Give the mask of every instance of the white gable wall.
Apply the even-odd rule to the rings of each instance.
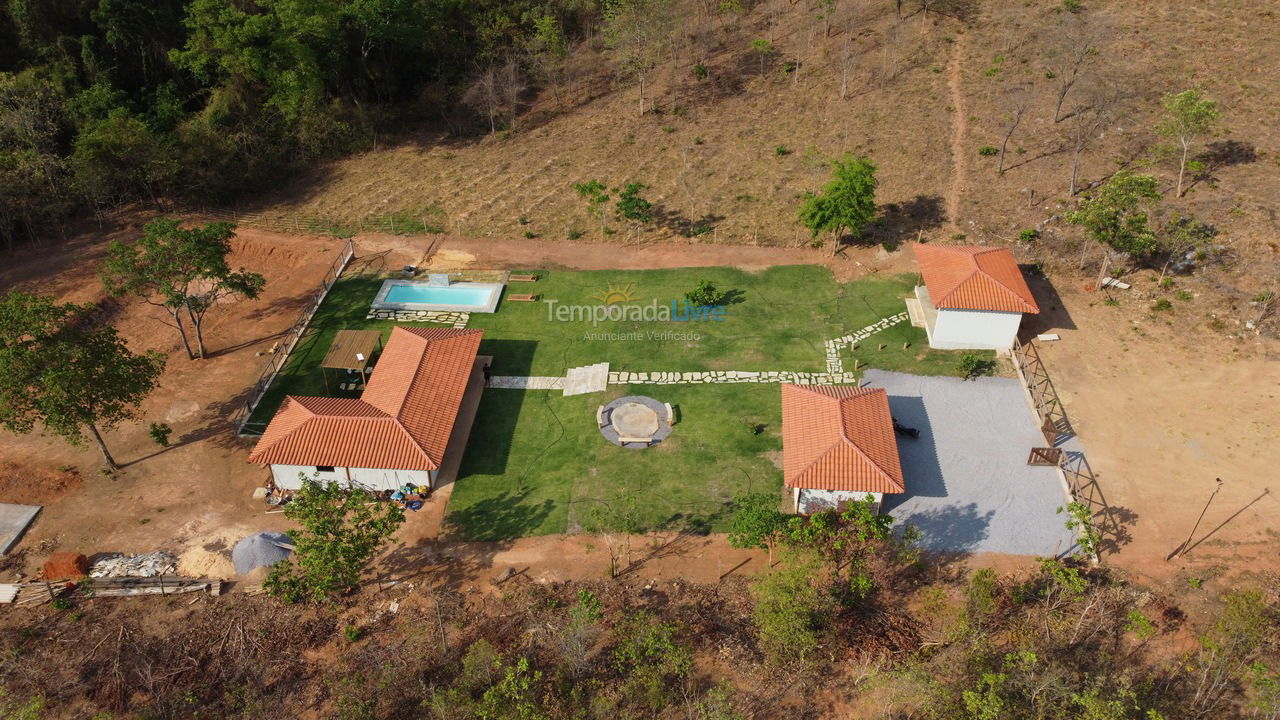
[[[973,310],[939,309],[929,336],[930,346],[937,349],[981,349],[1002,350],[1010,348],[1014,343],[1022,318],[1022,313]]]
[[[351,468],[336,467],[332,472],[319,472],[318,479],[322,482],[333,482],[345,486],[353,485],[374,491],[395,490],[406,484],[414,486],[423,485],[432,486],[434,478],[430,471]],[[274,464],[270,466],[276,487],[287,490],[299,490],[302,486],[302,480],[299,473],[308,478],[317,477],[316,466],[306,466]]]
[[[874,508],[878,511],[882,501],[882,494],[872,492],[840,491],[804,488],[793,488],[795,506],[798,513],[807,515],[835,508],[840,508],[849,503],[865,501],[869,495],[874,500]]]

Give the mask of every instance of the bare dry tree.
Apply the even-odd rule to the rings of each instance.
[[[1059,42],[1052,48],[1048,67],[1057,83],[1053,120],[1055,124],[1071,117],[1072,110],[1063,116],[1062,109],[1068,96],[1076,85],[1087,73],[1090,67],[1100,55],[1098,32],[1082,25],[1078,25],[1061,33]]]
[[[526,86],[518,65],[514,60],[510,59],[501,65],[491,65],[480,71],[462,96],[462,103],[488,118],[491,134],[496,132],[498,120],[502,119],[505,128],[514,128],[520,95],[525,90]]]
[[[1009,123],[1001,143],[999,154],[998,173],[1002,175],[1005,171],[1005,162],[1007,147],[1009,141],[1019,126],[1030,104],[1029,89],[1021,85],[1012,89],[1009,93],[1007,100]]]
[[[1098,139],[1108,123],[1112,122],[1124,111],[1126,95],[1114,82],[1098,77],[1085,91],[1079,102],[1074,105],[1066,117],[1070,122],[1067,126],[1066,139],[1071,151],[1070,175],[1067,194],[1072,197],[1081,190],[1079,179],[1081,162],[1091,143]]]

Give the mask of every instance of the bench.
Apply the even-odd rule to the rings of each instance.
[[[606,424],[604,417],[605,406],[600,405],[597,410],[596,416],[598,427],[603,428]]]
[[[533,302],[537,300],[537,295],[531,294],[511,294],[506,296],[507,301],[522,302]]]
[[[674,411],[670,403],[664,403],[665,410],[667,414],[667,417],[669,426],[673,426],[675,423],[675,416]]]
[[[513,274],[508,276],[508,281],[513,282],[533,282],[537,280],[537,275],[531,274]]]
[[[619,442],[623,444],[638,443],[647,445],[652,443],[652,438],[620,437],[619,438]]]

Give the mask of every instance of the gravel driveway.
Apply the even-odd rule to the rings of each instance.
[[[904,425],[921,430],[919,439],[897,437],[907,493],[885,496],[883,508],[901,522],[911,522],[923,531],[922,545],[931,551],[988,552],[1047,556],[1067,552],[1075,543],[1056,509],[1067,502],[1056,469],[1025,464],[1031,447],[1045,445],[1018,379],[984,378],[968,381],[947,377],[928,377],[867,369],[863,384],[886,389],[893,417]]]

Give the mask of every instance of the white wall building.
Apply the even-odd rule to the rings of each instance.
[[[405,485],[434,487],[463,399],[472,378],[482,330],[395,327],[360,398],[286,397],[249,457],[250,462],[269,465],[275,485],[282,489],[300,489],[304,477],[374,490],[395,490]]]
[[[926,329],[930,346],[939,349],[974,349],[1007,350],[1015,341],[1023,315],[1039,313],[1039,308],[1011,252],[1005,248],[916,244],[914,249],[924,283],[915,289],[915,297],[907,301],[913,323]]]

